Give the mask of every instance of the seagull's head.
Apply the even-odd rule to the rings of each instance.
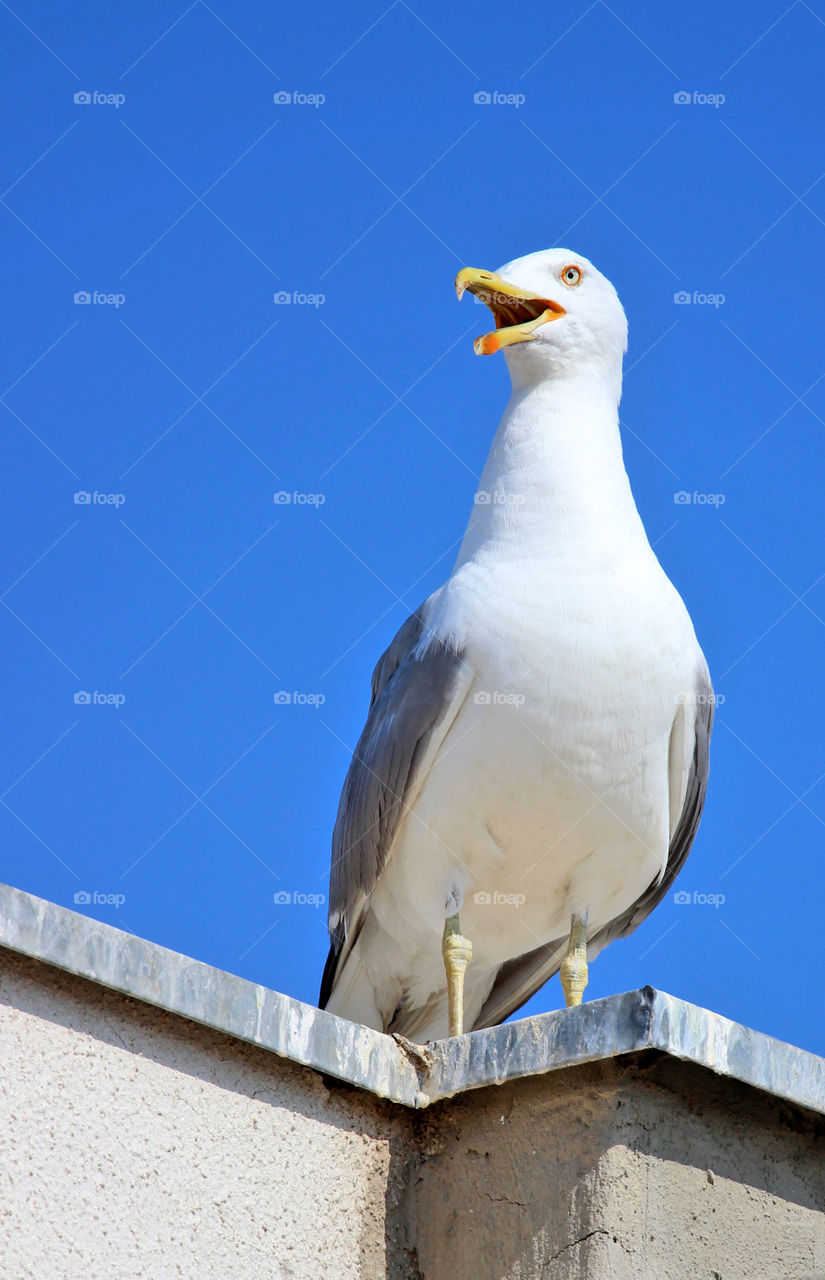
[[[462,269],[454,281],[458,297],[469,291],[489,307],[495,318],[495,330],[475,339],[474,351],[481,356],[504,350],[514,383],[534,382],[575,373],[587,366],[595,372],[599,365],[606,375],[621,377],[621,359],[627,347],[627,319],[613,285],[585,257],[567,249],[552,249],[521,256],[494,272],[473,268]]]

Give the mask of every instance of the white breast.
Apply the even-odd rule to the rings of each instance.
[[[663,871],[669,846],[668,747],[679,692],[692,687],[698,651],[683,603],[651,556],[645,573],[579,578],[575,591],[546,575],[517,590],[511,573],[486,571],[482,588],[471,566],[458,572],[445,589],[444,608],[476,612],[465,633],[475,637],[466,654],[476,677],[400,836],[373,901],[377,920],[388,927],[401,916],[421,988],[438,978],[438,952],[432,945],[442,930],[447,896],[460,893],[462,927],[474,941],[474,963],[479,971],[566,935],[572,912],[588,909],[594,930],[623,913]],[[433,953],[432,975],[423,959]]]

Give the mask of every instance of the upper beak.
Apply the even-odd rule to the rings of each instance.
[[[492,354],[504,347],[532,340],[537,327],[567,314],[559,303],[519,288],[495,273],[473,268],[464,268],[458,274],[455,281],[456,294],[460,300],[466,290],[471,292],[487,305],[495,316],[496,330],[479,337],[474,341],[474,351],[478,354]]]

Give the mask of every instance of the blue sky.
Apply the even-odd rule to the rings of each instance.
[[[652,542],[691,611],[720,696],[706,818],[677,889],[629,940],[613,945],[591,969],[590,997],[650,984],[822,1053],[820,929],[825,798],[823,719],[825,404],[820,312],[825,280],[825,187],[819,143],[823,110],[824,3],[666,6],[651,3],[391,4],[143,3],[20,1],[0,8],[7,131],[3,176],[3,289],[10,332],[0,355],[4,436],[2,634],[6,679],[0,879],[310,1002],[327,952],[324,896],[337,795],[366,710],[370,669],[406,615],[448,574],[509,384],[503,360],[472,355],[485,312],[452,294],[454,273],[559,244],[590,257],[617,286],[631,323],[622,414],[627,467]],[[557,980],[536,995],[528,1013],[560,1006]]]

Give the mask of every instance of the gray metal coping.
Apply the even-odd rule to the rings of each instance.
[[[699,1065],[816,1112],[825,1113],[825,1059],[649,987],[419,1047],[349,1021],[17,889],[0,884],[0,945],[252,1044],[408,1107],[424,1107],[468,1090],[651,1048]]]

